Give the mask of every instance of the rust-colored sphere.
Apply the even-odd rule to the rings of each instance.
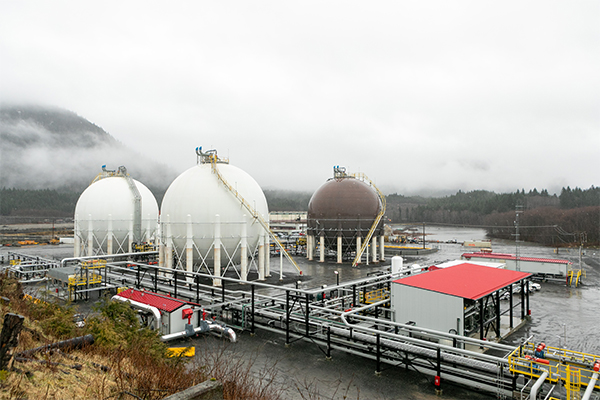
[[[337,245],[337,237],[342,236],[344,249],[351,249],[357,236],[366,237],[382,206],[381,202],[377,193],[371,186],[358,179],[347,177],[345,178],[333,178],[324,183],[311,197],[308,207],[308,233],[317,236],[324,235],[326,247],[335,249]],[[380,235],[382,221],[374,234]]]

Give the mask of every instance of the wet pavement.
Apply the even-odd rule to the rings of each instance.
[[[252,373],[259,379],[268,379],[261,372],[265,365],[276,373],[275,380],[285,388],[284,399],[436,399],[432,378],[400,367],[384,365],[380,376],[375,375],[376,361],[336,351],[332,352],[332,360],[326,360],[324,354],[315,344],[299,341],[286,348],[283,335],[260,331],[253,337],[247,332],[239,333],[237,344],[223,344],[219,339],[211,337],[187,340],[179,345],[195,345],[198,351],[223,351],[231,357],[253,360]],[[582,266],[586,273],[582,286],[575,288],[567,287],[564,283],[542,282],[542,289],[530,296],[531,320],[504,343],[516,344],[531,336],[534,342],[544,341],[548,346],[567,348],[571,350],[600,355],[600,250],[585,250],[582,259]],[[304,289],[336,284],[336,270],[341,282],[362,278],[369,274],[389,268],[390,260],[380,264],[362,265],[353,269],[349,262],[343,264],[310,262],[297,255],[296,260],[305,273],[301,278],[284,259],[283,281],[279,281],[279,258],[271,258],[271,278],[266,282],[294,287],[298,280]],[[445,261],[458,259],[462,253],[471,252],[473,248],[464,248],[459,244],[431,243],[439,249],[436,253],[417,257],[404,257],[404,264],[426,266]],[[451,240],[461,241],[485,238],[485,232],[479,229],[426,227],[427,239],[443,242]],[[567,259],[578,266],[579,262],[579,249],[560,249],[556,255],[553,248],[521,243],[519,249],[520,256]],[[0,256],[10,251],[59,259],[73,256],[72,244],[55,246],[29,246],[18,248],[0,247]],[[446,384],[442,398],[451,399],[476,399],[493,397]],[[514,254],[516,250],[515,242],[493,240],[493,252]]]

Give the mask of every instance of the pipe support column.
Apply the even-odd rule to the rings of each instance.
[[[320,255],[319,262],[324,262],[325,260],[325,254],[324,239],[324,235],[321,235],[320,238]]]
[[[107,241],[107,254],[113,254],[113,225],[112,214],[108,214],[108,218]]]
[[[168,269],[172,269],[173,267],[173,244],[171,228],[170,219],[170,217],[167,213],[166,220],[166,236],[167,234],[166,241],[166,268]]]
[[[220,215],[218,214],[215,215],[214,238],[214,267],[213,276],[220,277],[221,275],[221,244]],[[215,278],[213,281],[213,286],[221,287],[221,279]]]
[[[193,272],[193,235],[192,218],[190,214],[188,214],[186,223],[187,227],[186,238],[186,268],[187,272]],[[187,276],[187,283],[193,283],[194,281],[193,277]]]
[[[377,262],[377,237],[375,236],[373,236],[371,241],[372,247],[372,262],[375,263]]]
[[[133,220],[134,218],[133,214],[130,214],[129,234],[128,247],[128,251],[129,253],[133,252],[134,231],[134,224]]]
[[[80,235],[81,233],[79,229],[79,219],[78,215],[75,215],[74,234],[74,257],[80,257],[81,253],[81,240]]]
[[[265,279],[265,270],[264,241],[264,232],[261,232],[259,236],[258,260],[259,275],[258,280],[264,281]]]
[[[246,216],[244,213],[243,218],[241,237],[240,259],[241,277],[241,281],[247,281],[247,276],[248,272],[247,267],[248,260],[247,251],[247,225]]]
[[[87,248],[88,252],[87,256],[93,256],[94,237],[92,215],[88,213],[88,241],[87,245],[88,249]]]

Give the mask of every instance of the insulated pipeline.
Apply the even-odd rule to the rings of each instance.
[[[380,338],[380,344],[385,347],[418,355],[432,359],[437,358],[437,350],[420,347],[412,344],[395,341],[384,338]],[[479,369],[487,372],[494,373],[498,372],[498,365],[455,355],[446,353],[442,353],[441,357],[444,361]],[[375,335],[353,332],[350,336],[350,331],[346,329],[331,327],[331,333],[336,335],[358,340],[368,343],[376,344],[377,340]]]
[[[237,339],[237,336],[234,330],[228,327],[219,324],[215,322],[207,321],[209,327],[209,331],[214,332],[218,332],[222,336],[227,336],[231,343],[235,343]],[[177,339],[180,339],[191,336],[188,332],[184,331],[174,333],[161,336],[161,341],[165,342]],[[194,334],[204,333],[205,332],[202,327],[198,327],[194,329]]]

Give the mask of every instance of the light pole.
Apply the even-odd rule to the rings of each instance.
[[[339,286],[339,273],[336,269],[336,271],[334,271],[334,273],[336,276],[336,286]]]

